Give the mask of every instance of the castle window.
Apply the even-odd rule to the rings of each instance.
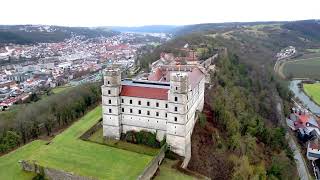
[[[150,115],[150,111],[147,111],[147,115]]]
[[[167,117],[167,113],[165,113],[165,117]]]
[[[130,104],[132,104],[132,99],[130,99]]]
[[[175,111],[178,111],[178,107],[175,107]]]
[[[141,105],[141,101],[139,99],[138,104],[139,105]]]
[[[178,101],[178,97],[175,97],[175,101],[177,102]]]
[[[130,109],[130,113],[134,112],[132,111],[134,110]]]
[[[138,113],[141,114],[141,110],[138,110]]]
[[[156,103],[156,107],[159,107],[159,103],[157,101]]]
[[[112,113],[112,109],[109,109],[109,113]]]
[[[111,104],[111,100],[109,100],[109,104]]]
[[[111,94],[111,90],[108,90],[108,94]]]
[[[110,81],[107,81],[107,84],[110,84]]]
[[[165,104],[165,107],[168,108],[168,104]]]
[[[177,117],[176,118],[175,116],[174,121],[177,122]]]
[[[156,116],[159,116],[159,112],[156,112]]]
[[[150,106],[150,102],[148,100],[147,105],[148,106]]]
[[[124,103],[124,99],[122,97],[121,102]]]
[[[176,90],[178,90],[178,87],[176,87]]]

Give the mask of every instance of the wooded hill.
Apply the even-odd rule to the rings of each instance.
[[[288,90],[287,84],[280,80],[274,75],[273,68],[276,53],[283,48],[291,45],[301,49],[320,45],[315,32],[309,32],[306,27],[298,24],[306,22],[291,22],[291,26],[296,23],[295,30],[288,29],[289,24],[267,23],[233,27],[210,28],[210,24],[192,26],[196,29],[188,28],[183,32],[193,32],[189,34],[181,34],[171,41],[155,49],[152,53],[140,58],[142,67],[148,68],[148,64],[159,58],[159,54],[162,50],[166,52],[188,43],[192,49],[205,48],[206,56],[212,55],[216,50],[220,50],[219,57],[216,63],[217,71],[212,77],[213,88],[207,90],[205,116],[200,121],[201,123],[196,125],[192,138],[192,158],[189,165],[190,169],[197,171],[214,179],[298,179],[293,155],[285,139],[285,130],[282,126],[281,118],[283,112],[279,112],[276,106],[283,106],[286,115],[289,108],[289,100],[292,95]],[[318,24],[315,20],[312,24],[317,28]],[[205,27],[205,31],[201,30]]]
[[[62,41],[67,38],[69,38],[73,35],[79,35],[84,36],[88,38],[100,37],[101,36],[107,37],[115,35],[120,32],[113,31],[106,29],[95,28],[77,27],[73,27],[51,26],[44,26],[38,25],[40,26],[28,25],[15,25],[11,26],[5,25],[0,25],[0,44],[10,43],[25,44],[36,43],[53,42],[57,42]]]

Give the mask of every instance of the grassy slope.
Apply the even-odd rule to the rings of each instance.
[[[320,66],[320,57],[316,58],[314,58],[306,60],[300,60],[291,62],[287,62],[284,66],[283,70],[285,74],[287,77],[291,75],[296,78],[305,78],[320,79],[320,70],[319,72]]]
[[[154,156],[158,154],[160,149],[148,147],[148,146],[141,145],[130,143],[124,141],[110,140],[105,140],[102,133],[103,129],[101,128],[88,139],[94,142],[105,144],[109,146],[115,147],[121,149],[127,150],[143,154]]]
[[[87,114],[82,118],[61,134],[54,138],[50,144],[42,146],[38,151],[28,158],[28,160],[34,160],[41,165],[58,169],[63,169],[63,170],[84,176],[93,177],[97,177],[101,179],[135,179],[153,157],[119,149],[84,141],[78,139],[84,132],[98,122],[101,117],[101,107],[99,106]]]
[[[55,94],[57,94],[64,91],[69,89],[73,87],[71,86],[59,86],[54,88],[53,87],[52,92]]]
[[[314,101],[318,104],[320,104],[320,83],[316,83],[314,84],[304,84],[303,86],[304,90],[308,95],[308,96],[312,97]]]
[[[8,180],[25,179],[32,179],[33,176],[34,178],[34,174],[22,171],[18,162],[20,160],[25,159],[32,155],[39,148],[46,143],[45,141],[37,140],[32,142],[31,142],[24,146],[12,152],[1,157],[0,158],[0,179]]]
[[[172,167],[176,162],[176,161],[168,159],[164,159],[164,160],[161,166],[158,174],[155,178],[155,180],[190,180],[196,179],[196,178],[189,176],[180,172],[176,169],[172,168]]]

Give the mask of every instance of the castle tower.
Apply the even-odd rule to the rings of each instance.
[[[191,156],[191,144],[190,133],[187,126],[189,125],[188,114],[188,94],[190,90],[190,86],[188,80],[188,74],[185,72],[175,72],[170,74],[170,88],[168,98],[168,112],[167,129],[167,133],[166,140],[171,150],[179,155],[186,157],[190,154]]]
[[[121,125],[120,104],[120,95],[119,97],[121,90],[121,73],[119,69],[106,68],[103,72],[104,85],[100,88],[102,88],[102,98],[103,126],[103,136],[104,136],[108,138],[117,139],[119,140],[121,135]]]

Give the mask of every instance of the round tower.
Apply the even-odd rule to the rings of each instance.
[[[108,68],[103,71],[104,86],[103,84],[102,89],[102,98],[103,126],[103,135],[108,138],[116,139],[120,139],[122,129],[121,126],[120,104],[121,80],[121,73],[120,69],[116,68],[115,69],[109,68]]]

